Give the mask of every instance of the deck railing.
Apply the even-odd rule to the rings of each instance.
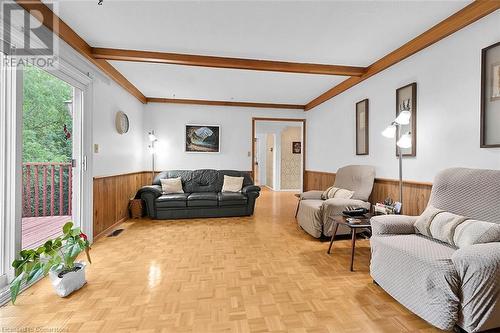
[[[51,163],[29,162],[22,165],[23,188],[22,191],[23,217],[56,216],[71,215],[72,209],[71,205],[72,199],[72,167],[71,163]]]

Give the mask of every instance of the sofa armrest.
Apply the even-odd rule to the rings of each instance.
[[[419,216],[395,215],[380,215],[371,218],[372,235],[402,234],[415,234],[415,229],[414,225],[418,217]]]
[[[258,186],[254,185],[247,185],[242,188],[241,192],[246,195],[251,192],[255,192],[259,193],[261,190],[262,189]]]
[[[156,198],[160,197],[162,194],[161,186],[157,185],[148,185],[150,186],[145,186],[140,189],[139,190],[136,195],[136,198],[139,198],[145,201],[147,215],[152,218],[155,218],[156,214],[155,207],[155,202]]]
[[[304,192],[300,194],[300,200],[320,200],[322,199],[322,195],[324,191],[311,190],[311,191]]]
[[[461,283],[461,312],[459,325],[468,332],[474,332],[487,330],[500,327],[500,242],[479,244],[458,249],[451,257],[453,263],[458,273]]]
[[[324,218],[328,218],[335,215],[342,215],[342,213],[347,207],[360,208],[365,208],[369,211],[371,203],[360,200],[354,199],[336,198],[332,198],[324,201],[321,208]]]
[[[140,189],[139,190],[136,195],[136,198],[141,198],[142,195],[146,193],[153,195],[156,198],[162,195],[162,191],[161,186],[157,185],[146,185],[148,186],[144,186]]]

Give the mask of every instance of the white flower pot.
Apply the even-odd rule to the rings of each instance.
[[[75,262],[75,266],[80,267],[80,269],[76,271],[69,272],[63,275],[61,279],[58,275],[63,269],[53,270],[49,271],[49,276],[52,284],[57,294],[62,297],[66,297],[73,292],[81,288],[86,283],[85,272],[86,262]]]

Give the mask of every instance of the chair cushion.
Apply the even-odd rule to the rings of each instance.
[[[155,200],[157,209],[158,208],[165,208],[186,207],[186,201],[189,195],[189,193],[175,193],[171,194],[166,194],[159,197]]]
[[[187,206],[190,207],[206,207],[217,206],[218,202],[217,193],[213,192],[196,192],[190,194],[187,199]]]
[[[240,193],[234,192],[220,192],[222,193],[218,193],[218,196],[219,206],[225,206],[242,205],[246,205],[248,200],[246,196]]]

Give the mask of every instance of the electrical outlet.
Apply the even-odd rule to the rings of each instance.
[[[94,153],[97,153],[95,154],[99,153],[99,144],[94,144]]]

